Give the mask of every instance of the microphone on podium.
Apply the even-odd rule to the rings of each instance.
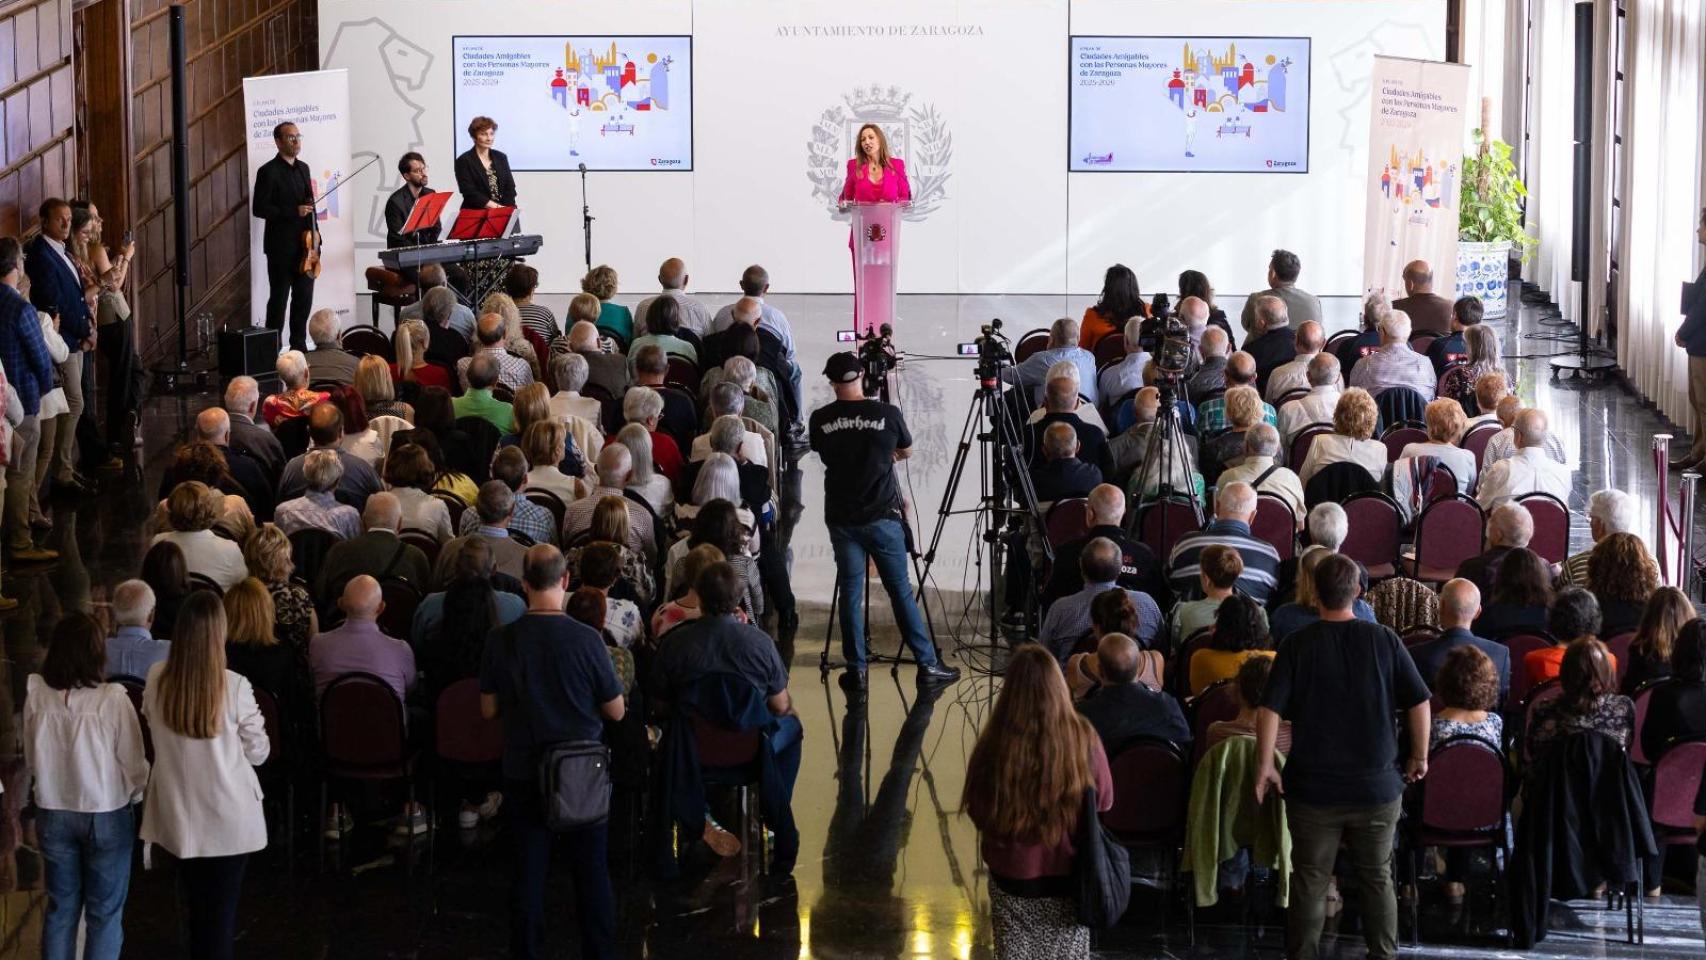
[[[582,161],[578,166],[578,172],[582,173],[584,174],[587,170],[586,164]]]

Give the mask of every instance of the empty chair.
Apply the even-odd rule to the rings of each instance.
[[[1427,778],[1409,787],[1408,808],[1413,812],[1402,821],[1401,844],[1408,854],[1405,858],[1411,887],[1416,886],[1420,860],[1425,847],[1460,849],[1481,847],[1497,849],[1502,855],[1493,859],[1495,872],[1509,858],[1505,840],[1506,790],[1506,765],[1504,757],[1481,737],[1454,736],[1430,748]],[[1419,939],[1419,897],[1409,897],[1411,928]]]
[[[1049,338],[1049,330],[1040,328],[1031,330],[1020,337],[1013,349],[1014,363],[1022,363],[1032,355],[1046,348]]]
[[[1347,536],[1338,551],[1362,564],[1372,578],[1388,577],[1396,573],[1401,519],[1397,505],[1391,498],[1379,492],[1370,491],[1355,494],[1341,503],[1347,517]]]
[[[1550,564],[1560,564],[1567,558],[1570,521],[1568,509],[1563,502],[1550,494],[1535,492],[1517,498],[1516,502],[1528,510],[1534,522],[1534,533],[1527,547]]]
[[[357,325],[344,330],[340,336],[340,344],[345,351],[358,356],[377,355],[390,362],[395,362],[394,348],[390,339],[374,325]]]
[[[1453,578],[1459,565],[1483,552],[1484,521],[1479,505],[1470,497],[1458,493],[1427,504],[1417,522],[1411,572],[1416,579],[1426,582],[1441,582]]]
[[[1088,530],[1087,502],[1085,498],[1079,497],[1059,500],[1051,505],[1044,519],[1044,523],[1047,539],[1050,545],[1057,548],[1063,544],[1083,536]]]

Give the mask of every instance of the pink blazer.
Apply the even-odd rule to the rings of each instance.
[[[848,159],[846,179],[839,199],[843,202],[895,202],[911,200],[911,192],[903,161],[898,158],[890,157],[890,165],[880,185],[873,185],[864,175],[858,158]]]

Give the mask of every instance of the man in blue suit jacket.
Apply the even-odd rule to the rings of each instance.
[[[59,317],[59,331],[71,352],[64,363],[59,365],[69,411],[59,419],[50,468],[55,485],[81,493],[93,493],[93,488],[74,473],[76,428],[93,388],[93,362],[84,355],[93,350],[96,342],[89,305],[84,296],[82,281],[66,247],[71,228],[71,206],[61,198],[48,198],[40,208],[41,233],[26,246],[25,269],[30,281],[30,302],[39,310]]]
[[[1499,700],[1502,705],[1508,692],[1511,666],[1509,649],[1502,644],[1474,636],[1467,628],[1480,613],[1481,605],[1480,590],[1467,579],[1452,579],[1442,588],[1439,605],[1439,619],[1442,631],[1438,639],[1411,648],[1410,653],[1418,671],[1431,688],[1435,688],[1435,678],[1450,652],[1459,646],[1473,646],[1487,655],[1492,661],[1499,677]]]
[[[13,454],[6,463],[3,530],[6,550],[14,562],[50,561],[57,558],[57,552],[37,548],[33,543],[29,521],[29,504],[33,493],[40,432],[38,417],[41,395],[53,389],[53,365],[43,340],[37,312],[15,289],[22,275],[23,254],[17,239],[0,236],[0,361],[17,396],[23,417],[14,430]],[[0,608],[11,606],[0,602]]]
[[[1685,349],[1688,355],[1688,393],[1693,415],[1691,427],[1693,445],[1685,456],[1670,461],[1670,468],[1681,470],[1693,469],[1706,462],[1706,268],[1695,281],[1684,284],[1682,310],[1686,318],[1675,335],[1676,345]],[[1702,209],[1697,235],[1699,242],[1706,245],[1706,209]]]

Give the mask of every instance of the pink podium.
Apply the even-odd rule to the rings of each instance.
[[[907,204],[892,202],[850,203],[854,275],[854,326],[861,334],[878,329],[895,321],[896,297],[902,211]]]

